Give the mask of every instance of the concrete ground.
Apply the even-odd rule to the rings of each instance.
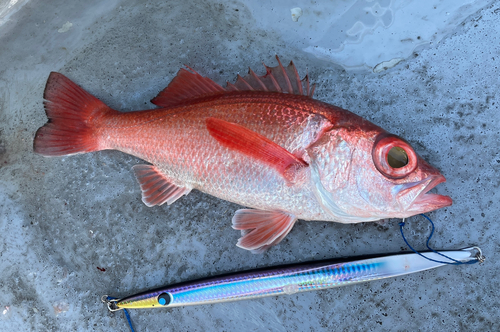
[[[436,190],[453,198],[453,206],[430,213],[437,227],[432,246],[439,249],[456,249],[475,244],[481,247],[488,260],[482,265],[448,266],[418,274],[323,291],[222,304],[130,312],[137,331],[315,331],[319,330],[490,331],[499,330],[499,273],[500,157],[498,145],[500,134],[500,1],[482,1],[442,2],[422,1],[418,11],[410,10],[418,1],[346,1],[328,9],[306,1],[273,1],[264,7],[237,1],[137,1],[0,1],[0,330],[69,331],[127,331],[122,313],[110,313],[100,301],[102,295],[122,296],[176,282],[245,269],[328,258],[406,251],[396,219],[383,226],[372,223],[349,225],[321,222],[299,222],[284,241],[263,255],[254,255],[234,246],[240,234],[229,226],[231,218],[238,206],[195,191],[170,206],[146,208],[130,167],[143,161],[113,150],[68,157],[46,158],[32,153],[33,135],[47,120],[42,106],[44,86],[50,71],[60,71],[113,108],[125,111],[152,108],[149,100],[165,87],[184,63],[222,84],[247,71],[248,65],[262,74],[261,60],[274,67],[276,53],[285,61],[293,59],[302,74],[307,70],[317,86],[316,98],[350,110],[411,142],[417,152],[444,174],[448,180]],[[430,227],[421,217],[410,218],[407,234],[414,246],[422,250]],[[290,10],[299,6],[303,13],[294,23]]]

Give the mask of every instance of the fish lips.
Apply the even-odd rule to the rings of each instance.
[[[424,213],[448,206],[452,205],[452,199],[448,196],[431,193],[428,192],[442,182],[447,181],[443,175],[439,174],[440,175],[431,175],[425,179],[417,182],[405,184],[402,189],[398,192],[397,196],[398,200],[401,200],[408,204],[406,211],[412,213],[411,215],[422,213]]]

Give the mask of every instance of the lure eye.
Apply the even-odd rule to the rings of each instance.
[[[399,179],[405,177],[416,169],[417,165],[417,155],[409,144],[398,136],[390,134],[381,134],[376,138],[372,153],[372,157],[377,170],[379,171],[385,176],[392,179]]]
[[[163,306],[167,306],[171,301],[172,300],[171,295],[170,293],[164,292],[165,293],[161,293],[158,297],[158,303]]]

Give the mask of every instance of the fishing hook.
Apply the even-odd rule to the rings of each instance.
[[[103,295],[101,298],[101,301],[106,304],[109,311],[111,312],[115,312],[123,309],[124,308],[119,308],[116,306],[116,302],[119,300],[117,299],[112,298],[107,295]]]

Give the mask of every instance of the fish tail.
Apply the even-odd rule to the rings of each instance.
[[[49,121],[43,127],[39,128],[35,136],[34,143],[34,151],[39,154],[46,156],[60,156],[91,152],[101,150],[105,148],[99,139],[99,135],[96,131],[95,122],[104,116],[119,112],[113,110],[60,73],[52,72],[47,81],[44,94],[44,107]]]

